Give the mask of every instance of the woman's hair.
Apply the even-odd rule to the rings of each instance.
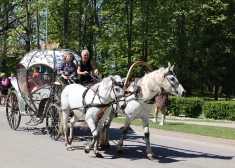
[[[68,56],[73,56],[73,58],[71,62],[73,62],[75,58],[73,53],[69,52],[70,53],[66,53],[63,58],[64,62],[65,61],[67,56],[70,55]]]

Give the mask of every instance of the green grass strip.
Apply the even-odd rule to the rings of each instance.
[[[164,125],[165,126],[158,126],[159,122],[155,123],[154,124],[151,120],[149,123],[149,127],[163,130],[167,130],[171,131],[182,132],[187,133],[200,135],[213,137],[218,138],[228,139],[235,140],[235,129],[233,128],[221,127],[215,126],[211,126],[199,125],[189,124],[169,122],[165,122]],[[126,118],[115,118],[114,117],[113,122],[121,123],[124,123],[125,119]],[[133,125],[138,126],[142,126],[142,124],[141,120],[135,120],[130,124]]]

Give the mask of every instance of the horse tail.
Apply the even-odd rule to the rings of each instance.
[[[63,127],[64,123],[63,118],[63,114],[60,118],[60,123],[59,130],[60,134],[64,135]]]

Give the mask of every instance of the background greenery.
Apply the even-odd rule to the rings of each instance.
[[[204,100],[204,99],[200,97],[196,98],[179,98],[171,96],[170,95],[169,100],[170,102],[167,108],[167,115],[174,116],[182,116],[192,118],[203,118],[219,120],[228,120],[235,121],[235,105],[234,101],[212,101]]]
[[[198,125],[190,124],[186,124],[182,121],[183,122],[173,122],[175,121],[170,122],[166,122],[165,121],[164,126],[159,126],[158,123],[155,123],[151,121],[149,123],[149,127],[159,129],[173,131],[178,132],[182,132],[187,133],[200,135],[213,137],[217,138],[221,138],[235,140],[235,130],[234,128],[230,128],[214,126]],[[113,122],[124,123],[125,119],[124,117],[113,118]],[[142,126],[142,121],[140,120],[135,120],[130,124],[138,126]]]
[[[218,95],[219,86],[222,86],[223,91],[228,99],[234,94],[235,76],[235,54],[234,50],[235,46],[235,0],[193,0],[189,1],[185,0],[154,0],[62,0],[48,0],[48,35],[49,41],[59,42],[61,47],[73,50],[79,53],[82,49],[86,48],[90,51],[90,55],[95,62],[100,72],[105,75],[115,73],[124,77],[132,63],[138,60],[147,61],[155,70],[161,66],[167,66],[167,61],[175,65],[175,71],[178,78],[186,90],[189,97],[195,90],[203,93],[206,91],[215,92],[214,98],[217,99]],[[0,61],[2,64],[0,71],[10,73],[11,71],[15,72],[15,66],[24,55],[28,51],[39,48],[39,44],[45,41],[46,27],[46,0],[0,0]],[[144,69],[139,69],[134,72],[134,76],[141,74]]]

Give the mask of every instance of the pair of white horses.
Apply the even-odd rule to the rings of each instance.
[[[152,110],[152,105],[148,105],[143,101],[149,100],[158,95],[160,95],[163,89],[170,94],[178,96],[182,96],[185,92],[183,88],[179,83],[178,80],[173,72],[173,67],[169,64],[167,68],[161,68],[150,73],[141,78],[138,84],[142,92],[142,96],[141,100],[136,99],[135,95],[125,97],[125,94],[123,86],[123,82],[120,76],[108,77],[104,78],[101,82],[88,89],[81,85],[77,84],[73,84],[66,86],[61,95],[61,101],[62,115],[60,124],[61,124],[60,130],[65,136],[65,143],[67,150],[72,150],[73,128],[75,123],[84,116],[87,123],[92,133],[93,137],[92,141],[85,147],[85,152],[89,153],[92,147],[97,158],[98,157],[103,157],[98,150],[98,141],[102,147],[110,147],[108,133],[108,129],[115,113],[118,112],[125,114],[126,118],[121,138],[118,143],[117,148],[117,153],[123,153],[123,141],[128,132],[128,128],[134,119],[141,119],[143,124],[145,143],[146,141],[146,153],[148,158],[152,160],[154,159],[150,144],[149,135],[149,123],[150,113]],[[68,138],[68,120],[71,109],[75,115],[70,121],[70,135]],[[105,126],[105,132],[102,128],[107,118],[108,123]],[[129,89],[134,92],[134,86]],[[114,109],[113,106],[117,106]]]

